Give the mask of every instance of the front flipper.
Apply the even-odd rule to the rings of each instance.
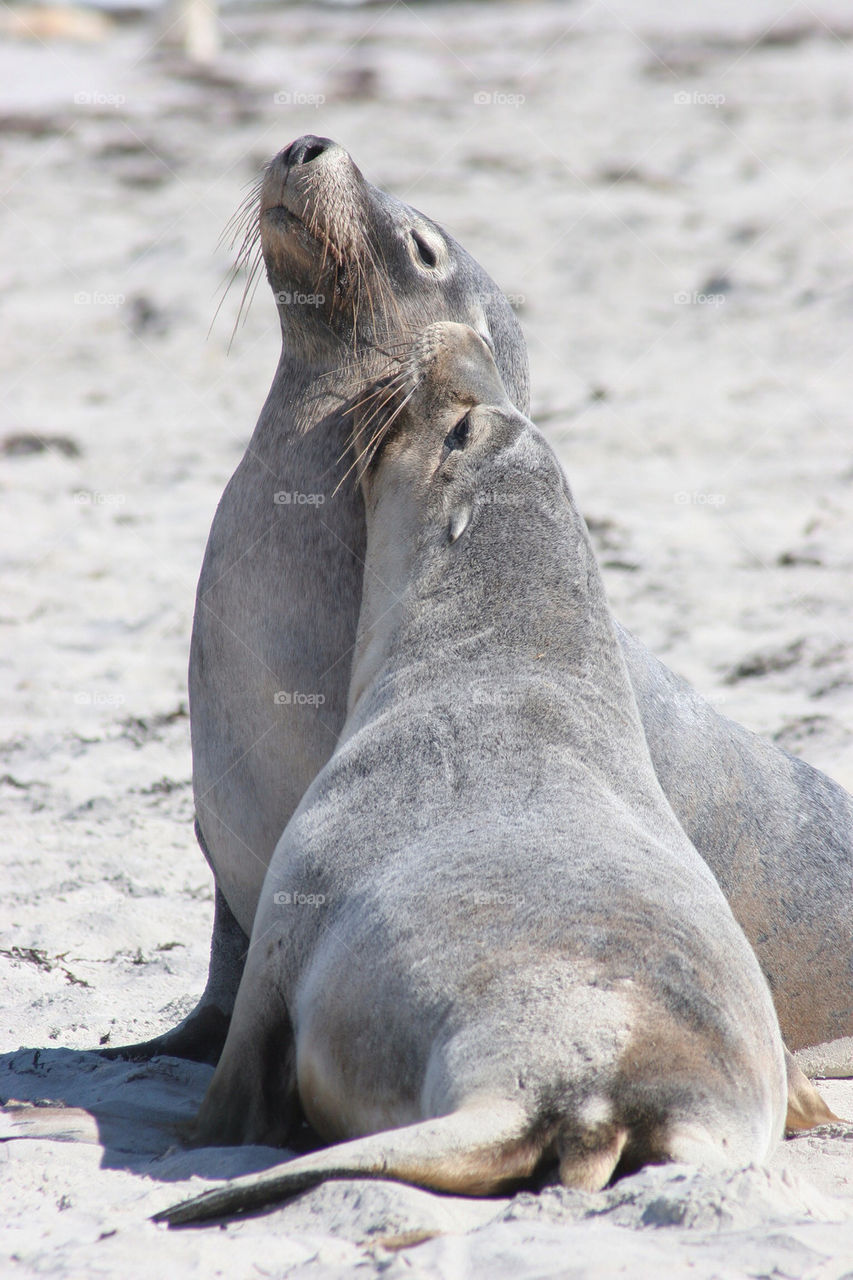
[[[788,1105],[785,1128],[789,1132],[799,1132],[838,1120],[814,1086],[800,1069],[790,1052],[786,1048],[785,1055],[788,1090]]]
[[[172,1056],[215,1065],[219,1059],[226,1039],[243,970],[249,941],[230,909],[217,884],[215,892],[215,911],[207,984],[196,1008],[174,1028],[148,1041],[101,1050],[102,1055],[109,1059],[149,1060],[156,1056]],[[197,826],[197,834],[204,849],[203,841]]]
[[[287,1010],[273,992],[262,988],[244,992],[236,1010],[226,1045],[196,1117],[185,1133],[192,1146],[221,1146],[251,1144],[288,1147],[304,1120],[297,1084],[294,1034]]]

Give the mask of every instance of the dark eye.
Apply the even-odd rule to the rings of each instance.
[[[463,449],[468,442],[470,431],[470,414],[466,413],[446,436],[444,443],[445,450],[450,451]]]
[[[435,268],[437,261],[437,255],[422,236],[417,232],[413,230],[411,234],[419,256],[424,265],[430,268]]]

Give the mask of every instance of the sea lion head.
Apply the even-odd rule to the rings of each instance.
[[[311,363],[340,362],[343,353],[379,351],[412,337],[434,321],[451,320],[471,326],[492,352],[512,402],[525,409],[528,403],[528,371],[525,346],[518,321],[505,296],[471,255],[436,223],[398,199],[368,183],[346,149],[330,139],[308,135],[293,142],[270,161],[259,184],[236,217],[238,228],[248,218],[239,261],[249,267],[249,288],[262,261],[278,307],[285,351]]]
[[[449,543],[454,543],[467,529],[476,506],[518,508],[530,504],[547,507],[555,500],[562,516],[569,493],[563,470],[541,433],[510,401],[490,349],[479,334],[467,325],[444,321],[426,327],[395,374],[380,382],[365,402],[354,431],[359,459],[359,477],[369,516],[381,505],[402,504],[408,508],[408,536],[443,522]]]

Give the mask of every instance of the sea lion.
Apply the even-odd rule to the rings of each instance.
[[[785,1042],[806,1069],[822,1075],[853,1076],[853,797],[825,774],[719,713],[689,685],[660,662],[630,633],[616,626],[657,775],[679,821],[716,876],[769,981]]]
[[[481,1195],[518,1185],[553,1165],[565,1186],[596,1191],[618,1172],[669,1159],[714,1166],[764,1161],[783,1133],[787,1092],[784,1050],[770,993],[757,960],[713,876],[677,822],[657,779],[589,537],[556,457],[536,428],[510,404],[487,345],[468,327],[441,322],[424,331],[363,451],[360,476],[368,529],[363,598],[345,723],[336,751],[304,796],[277,846],[263,887],[228,1039],[197,1119],[195,1138],[200,1143],[285,1143],[303,1111],[324,1140],[344,1143],[217,1189],[157,1216],[175,1225],[260,1207],[328,1177],[391,1177],[448,1192]]]
[[[365,533],[361,493],[349,477],[350,408],[399,344],[433,320],[452,319],[472,325],[492,350],[511,399],[524,411],[528,402],[527,352],[517,319],[503,294],[476,261],[435,222],[367,182],[343,146],[311,134],[292,143],[273,159],[246,203],[248,225],[240,259],[250,268],[247,293],[262,262],[278,306],[283,349],[270,391],[245,454],[223,495],[210,532],[198,586],[189,665],[189,694],[197,836],[216,880],[215,917],[208,984],[198,1006],[181,1025],[146,1044],[112,1049],[109,1056],[171,1054],[215,1062],[224,1041],[261,886],[276,842],[304,792],[331,754],[344,719],[351,657],[360,602]]]

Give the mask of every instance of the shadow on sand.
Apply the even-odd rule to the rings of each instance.
[[[180,1181],[191,1177],[224,1178],[265,1169],[292,1156],[294,1152],[266,1147],[210,1148],[189,1149],[182,1146],[182,1129],[194,1117],[214,1069],[209,1066],[167,1056],[141,1062],[105,1059],[98,1050],[83,1051],[60,1048],[24,1048],[0,1056],[0,1141],[43,1140],[92,1143],[102,1148],[101,1167],[126,1170],[164,1181]]]

